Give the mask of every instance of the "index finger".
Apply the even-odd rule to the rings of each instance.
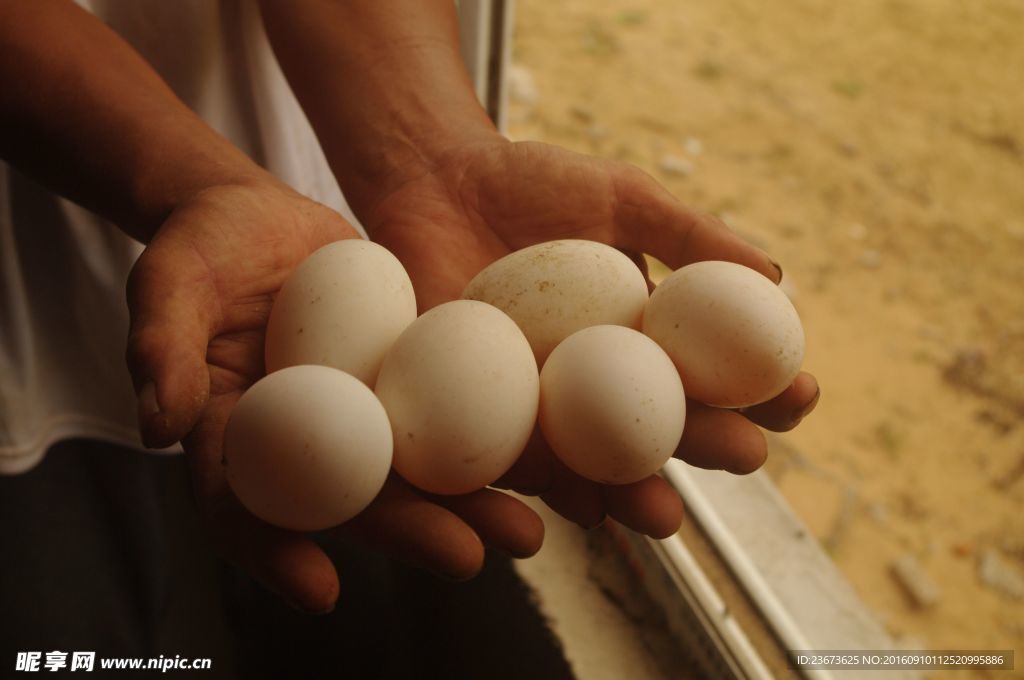
[[[708,260],[721,260],[733,262],[752,268],[776,283],[781,282],[782,270],[765,252],[749,243],[730,230],[722,220],[712,215],[700,213],[686,207],[650,176],[636,168],[624,165],[615,176],[614,186],[615,202],[614,216],[618,247],[652,254],[674,270],[691,263]]]

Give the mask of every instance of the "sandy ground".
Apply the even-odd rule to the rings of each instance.
[[[773,254],[785,269],[785,285],[804,321],[808,344],[806,366],[822,384],[821,406],[797,430],[773,441],[769,471],[871,608],[896,637],[912,648],[1024,650],[1024,87],[1024,5],[1018,0],[865,0],[845,4],[825,0],[681,2],[670,0],[518,2],[514,55],[517,66],[509,124],[513,138],[543,140],[642,166],[693,207],[719,214],[744,236]],[[895,575],[892,565],[901,558],[917,571],[906,584]]]

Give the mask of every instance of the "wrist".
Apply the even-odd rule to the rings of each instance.
[[[262,172],[254,163],[185,107],[146,61],[113,30],[72,2],[34,2],[30,3],[4,3],[0,23],[0,157],[44,185],[117,224],[131,236],[146,242],[176,206],[210,185],[251,180]]]
[[[372,226],[374,209],[382,201],[409,183],[430,175],[439,175],[441,170],[459,167],[464,159],[486,148],[511,142],[492,128],[478,130],[465,129],[453,134],[440,133],[389,139],[362,161],[351,154],[341,154],[341,163],[338,155],[328,154],[332,168],[354,213],[368,229]]]
[[[388,2],[327,2],[308,0],[288,4],[266,1],[262,3],[264,22],[271,43],[288,80],[316,132],[326,157],[353,211],[363,221],[374,204],[406,182],[429,173],[457,148],[503,140],[478,102],[460,53],[455,5],[451,0],[395,0]]]
[[[170,136],[158,144],[153,143],[143,144],[135,160],[137,171],[132,175],[127,214],[115,219],[121,228],[144,243],[149,241],[164,221],[179,207],[191,201],[200,193],[221,186],[262,186],[281,183],[230,143],[198,120],[180,137]]]
[[[354,213],[362,220],[377,202],[407,182],[431,173],[463,149],[506,142],[477,100],[458,54],[438,46],[429,59],[433,66],[426,88],[409,69],[408,63],[388,63],[395,55],[388,55],[376,63],[372,95],[366,96],[365,106],[347,106],[347,124],[335,127],[327,124],[316,125],[316,129],[328,161]]]

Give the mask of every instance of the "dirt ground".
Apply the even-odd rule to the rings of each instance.
[[[847,4],[823,0],[686,2],[655,0],[537,2],[517,2],[510,132],[517,139],[537,139],[637,164],[649,171],[691,206],[718,214],[748,239],[770,251],[785,269],[785,285],[804,321],[808,346],[806,366],[823,385],[819,409],[796,430],[773,441],[769,471],[873,611],[901,643],[916,649],[1024,649],[1024,66],[1024,5],[1018,0],[864,0]],[[892,566],[902,558],[914,572],[901,581]]]

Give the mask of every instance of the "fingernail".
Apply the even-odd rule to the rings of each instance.
[[[586,530],[591,530],[596,528],[602,525],[605,521],[607,517],[607,513],[602,513],[600,519],[595,523],[589,525],[583,522],[578,522],[579,526]]]
[[[290,598],[282,596],[283,601],[291,608],[301,613],[309,615],[320,616],[327,615],[334,611],[337,603],[331,603],[328,607],[321,609],[314,609],[302,606]]]
[[[140,391],[138,396],[139,404],[139,414],[147,419],[160,413],[160,407],[157,398],[155,384],[152,382],[147,382]]]
[[[138,422],[144,445],[148,447],[153,447],[153,441],[151,433],[151,425],[155,417],[161,413],[154,382],[147,382],[138,393]]]
[[[791,420],[791,426],[794,427],[799,424],[806,415],[811,412],[818,402],[820,398],[821,391],[820,386],[816,389],[815,394],[809,402],[799,409],[795,411]]]
[[[517,493],[526,496],[535,497],[539,497],[549,492],[552,487],[552,483],[548,483],[543,485],[528,486],[524,486],[511,489]]]
[[[769,258],[772,265],[778,272],[777,283],[781,283],[783,276],[783,271],[781,266],[773,259]]]
[[[316,610],[310,609],[306,610],[309,614],[318,616],[322,616],[327,615],[333,612],[336,607],[336,603],[332,603],[327,607],[322,609]]]
[[[473,579],[476,575],[456,575],[437,570],[429,570],[434,576],[446,582],[453,583],[462,583],[467,582]]]

